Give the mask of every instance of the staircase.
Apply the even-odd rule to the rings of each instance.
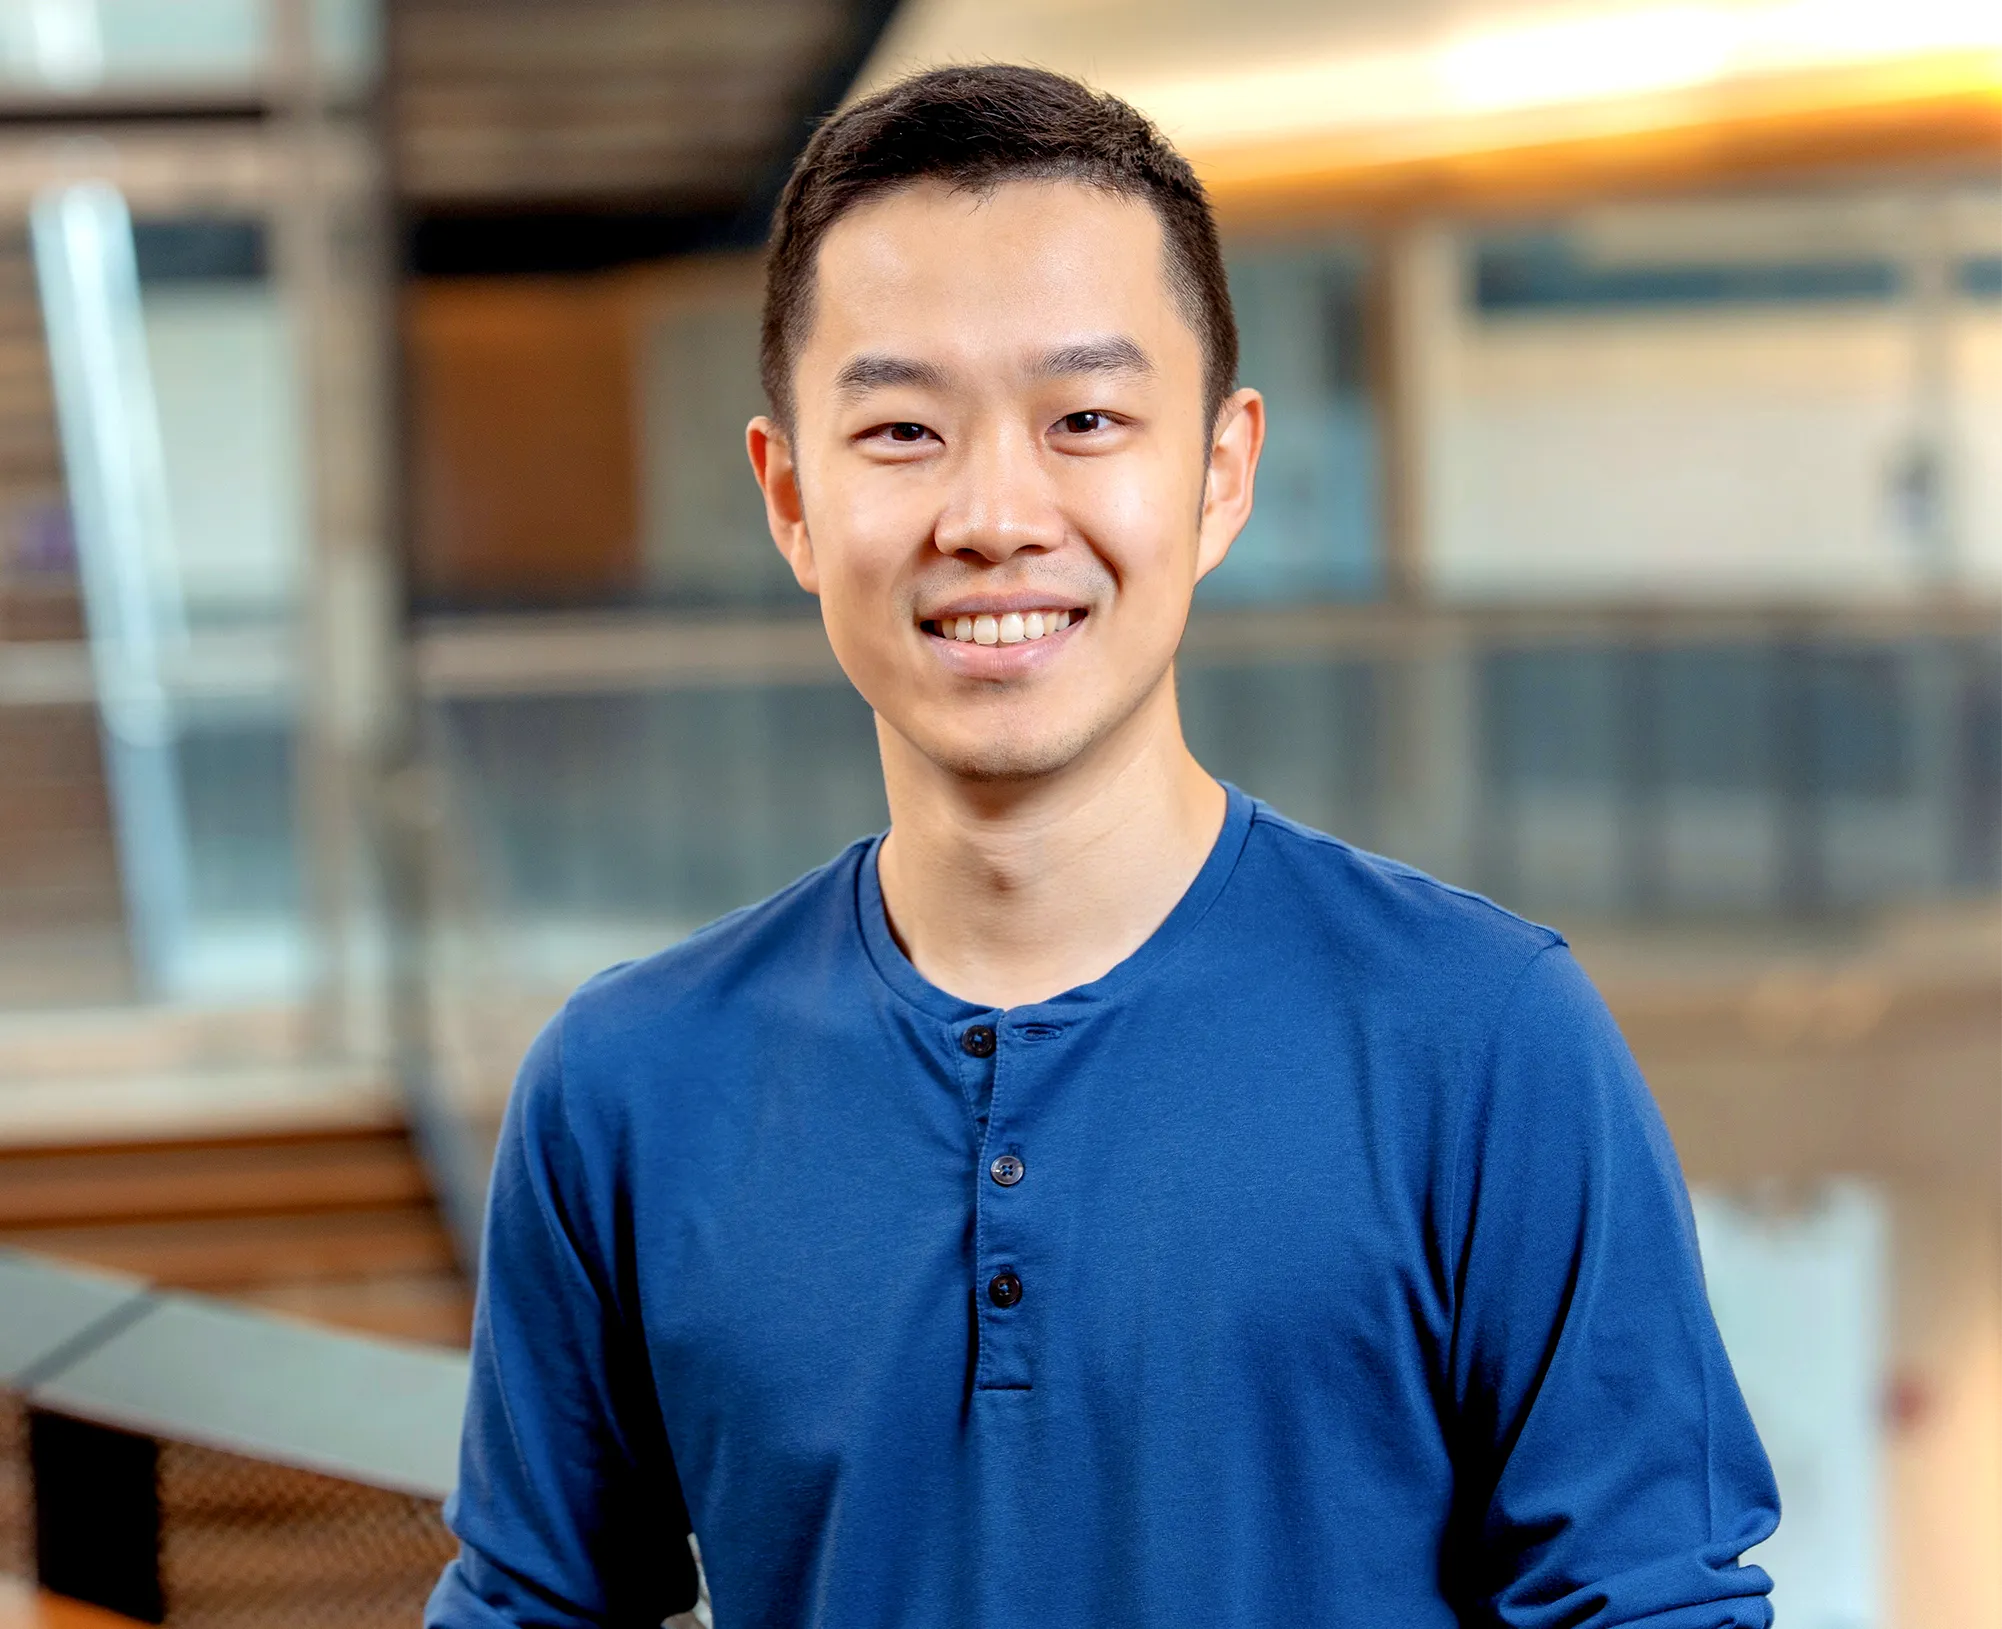
[[[442,1344],[465,1345],[470,1329],[470,1295],[417,1155],[400,1127],[352,1128],[139,1143],[0,1148],[0,1244],[139,1276],[165,1288],[193,1290],[360,1331]]]

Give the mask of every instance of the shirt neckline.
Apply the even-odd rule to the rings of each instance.
[[[1252,824],[1256,801],[1230,783],[1222,782],[1227,800],[1223,824],[1202,867],[1166,918],[1136,950],[1101,977],[1040,1002],[1006,1009],[1017,1018],[1046,1013],[1055,1016],[1116,999],[1179,946],[1218,898],[1233,873]],[[931,983],[915,968],[889,930],[878,870],[878,858],[886,831],[869,840],[857,864],[856,899],[859,931],[874,971],[898,996],[926,1013],[951,1023],[999,1011],[959,998]]]

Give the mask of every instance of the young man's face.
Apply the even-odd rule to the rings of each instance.
[[[810,334],[795,363],[796,422],[790,437],[762,418],[748,432],[775,539],[804,587],[819,596],[830,641],[845,671],[887,726],[948,773],[975,779],[1025,778],[1057,772],[1127,721],[1167,680],[1197,580],[1220,561],[1248,515],[1263,418],[1255,392],[1238,392],[1212,426],[1204,410],[1204,352],[1167,283],[1160,224],[1149,205],[1072,182],[1008,182],[983,195],[922,183],[858,207],[830,228],[819,251]]]

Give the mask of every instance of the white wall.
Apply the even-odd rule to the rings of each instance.
[[[1858,1181],[1829,1183],[1802,1211],[1760,1210],[1715,1193],[1697,1193],[1694,1202],[1713,1310],[1779,1485],[1783,1515],[1777,1534],[1745,1556],[1773,1574],[1775,1615],[1793,1629],[1872,1629],[1881,1621],[1884,1597],[1880,1551],[1883,1506],[1881,1421],[1887,1317],[1888,1211],[1880,1194]]]
[[[1694,593],[1794,588],[1884,590],[1906,575],[1885,496],[1885,475],[1900,431],[1897,335],[1880,316],[1699,312],[1657,316],[1514,316],[1464,325],[1456,399],[1447,410],[1442,451],[1455,475],[1431,554],[1440,584],[1453,592],[1488,596],[1593,596],[1643,588]]]
[[[246,281],[172,285],[146,289],[143,300],[148,356],[157,402],[176,558],[191,616],[286,614],[296,601],[305,552],[305,501],[301,413],[291,330],[277,291],[266,283]]]
[[[1458,304],[1442,311],[1433,407],[1429,566],[1440,592],[1458,598],[1789,597],[1863,598],[1912,591],[1926,580],[1925,553],[1898,512],[1892,478],[1916,428],[1913,331],[1904,306],[1871,304],[1479,315]],[[1993,302],[1957,306],[1955,360],[1957,574],[1969,585],[2002,588],[2002,311]]]

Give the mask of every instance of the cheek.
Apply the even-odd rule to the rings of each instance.
[[[884,471],[848,469],[805,485],[805,517],[822,583],[822,600],[847,605],[868,597],[877,600],[930,535],[934,509],[917,482],[887,478]]]
[[[1179,491],[1178,471],[1138,467],[1114,480],[1080,479],[1067,504],[1079,527],[1117,579],[1122,600],[1150,603],[1159,597],[1184,597],[1194,577],[1197,496]]]

